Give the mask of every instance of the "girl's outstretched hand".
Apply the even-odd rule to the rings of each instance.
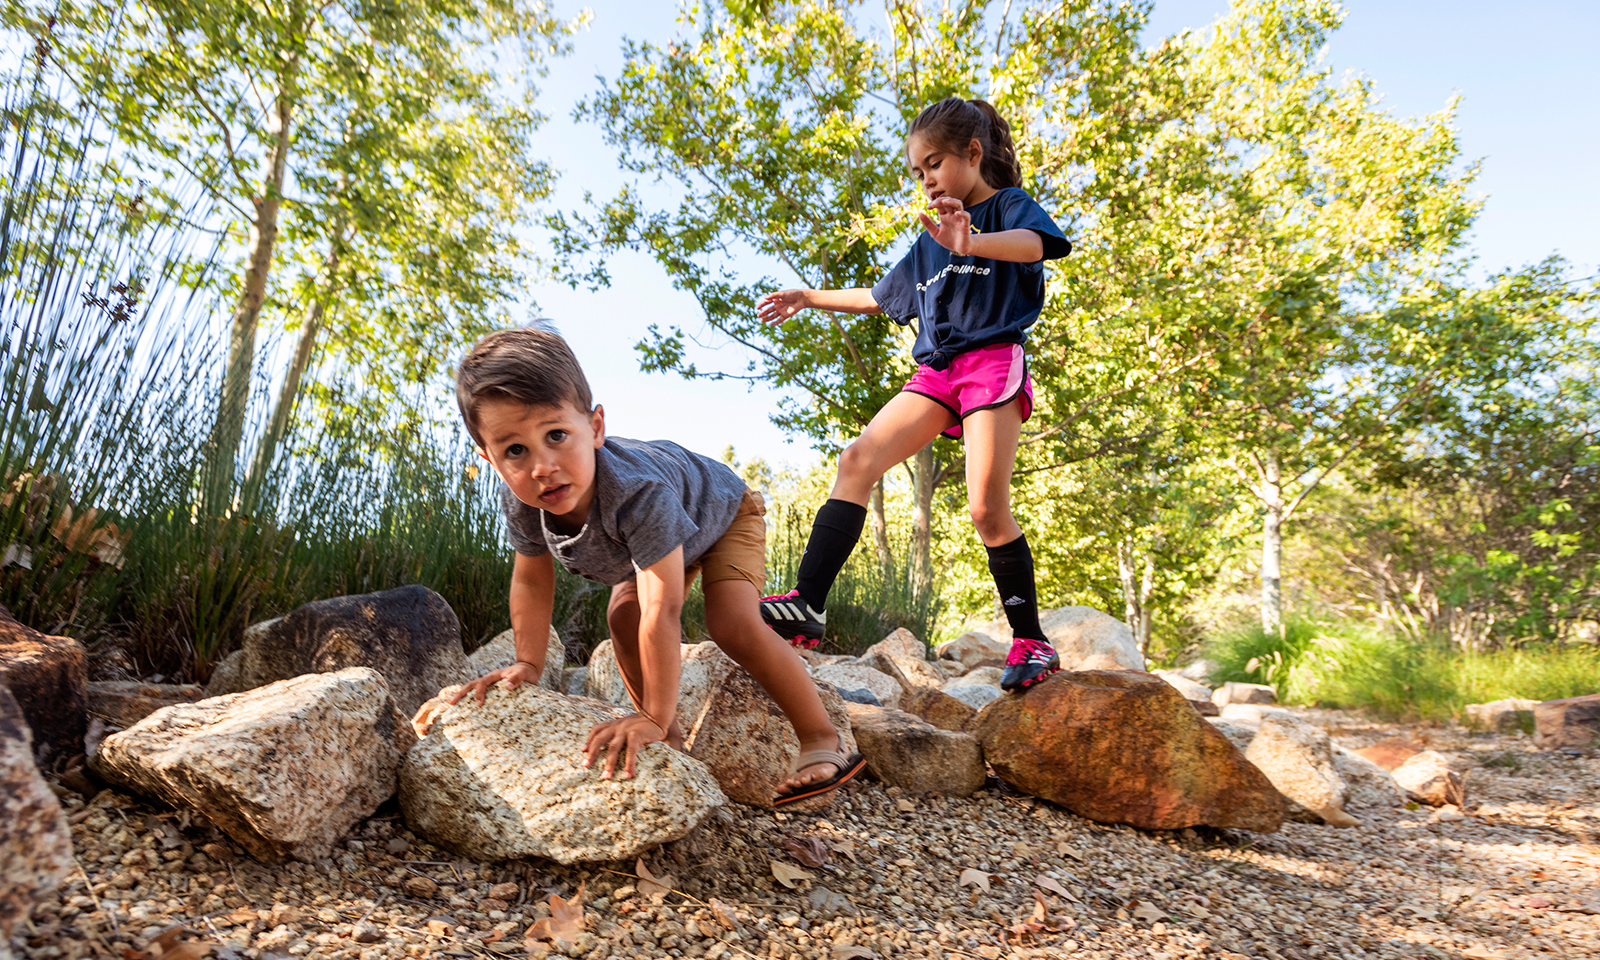
[[[759,320],[772,325],[779,325],[800,311],[810,306],[808,295],[810,291],[802,289],[793,289],[767,293],[755,303]]]
[[[927,207],[939,216],[937,222],[926,212],[919,212],[919,218],[922,224],[936,242],[958,256],[969,255],[971,240],[971,216],[964,209],[962,202],[954,197],[944,196],[934,199]]]

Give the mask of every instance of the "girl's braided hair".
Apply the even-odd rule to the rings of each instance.
[[[949,97],[923,109],[910,125],[907,135],[921,133],[938,146],[954,153],[965,154],[971,141],[976,139],[982,147],[980,173],[987,184],[995,190],[1021,186],[1021,175],[1009,125],[989,102],[979,99],[967,100],[957,97]]]

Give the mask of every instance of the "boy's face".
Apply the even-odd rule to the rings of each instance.
[[[604,443],[603,409],[597,405],[591,413],[578,410],[569,400],[555,406],[541,405],[530,406],[514,400],[496,399],[483,401],[478,408],[478,429],[485,445],[479,451],[520,501],[548,512],[568,524],[580,527],[587,519],[594,495],[595,453]]]

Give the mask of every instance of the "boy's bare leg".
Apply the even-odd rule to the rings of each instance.
[[[613,587],[607,611],[607,620],[616,660],[631,702],[637,712],[642,702],[643,675],[638,636],[641,615],[636,585],[632,580]],[[681,751],[684,745],[684,735],[680,725],[674,716],[665,732],[664,740],[669,746]]]
[[[913,456],[942,432],[956,423],[956,417],[945,407],[925,395],[902,391],[889,400],[877,413],[859,437],[841,452],[837,478],[829,497],[861,505],[867,504],[871,489],[888,470]]]
[[[759,594],[753,583],[743,579],[727,579],[704,585],[706,626],[713,640],[766,690],[793,725],[802,751],[819,749],[840,750],[839,735],[828,716],[814,682],[794,649],[761,620],[758,604]],[[807,766],[777,785],[779,793],[787,793],[807,785],[829,779],[839,773],[832,763]]]
[[[997,547],[1014,541],[1023,535],[1009,505],[1010,486],[1019,442],[1022,419],[1022,400],[1021,396],[1003,407],[973,412],[963,421],[963,438],[966,454],[966,473],[970,515],[984,546]]]

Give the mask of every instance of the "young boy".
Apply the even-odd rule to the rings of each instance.
[[[802,660],[763,622],[757,603],[765,580],[764,503],[725,465],[666,441],[638,441],[605,437],[603,408],[593,404],[585,375],[562,337],[541,329],[516,329],[489,334],[465,355],[457,376],[457,401],[471,438],[502,480],[501,501],[516,554],[508,600],[518,661],[462,687],[451,704],[472,693],[483,704],[488,686],[503,680],[508,689],[540,679],[553,605],[556,560],[575,573],[613,587],[607,617],[616,658],[636,713],[594,727],[585,745],[585,767],[605,755],[603,776],[610,779],[622,758],[623,778],[634,776],[637,752],[657,740],[682,750],[684,733],[675,719],[681,669],[681,609],[687,586],[702,575],[706,626],[713,640],[769,693],[794,726],[802,752],[774,801],[779,806],[829,791],[857,775],[866,765],[859,753],[847,756]]]

